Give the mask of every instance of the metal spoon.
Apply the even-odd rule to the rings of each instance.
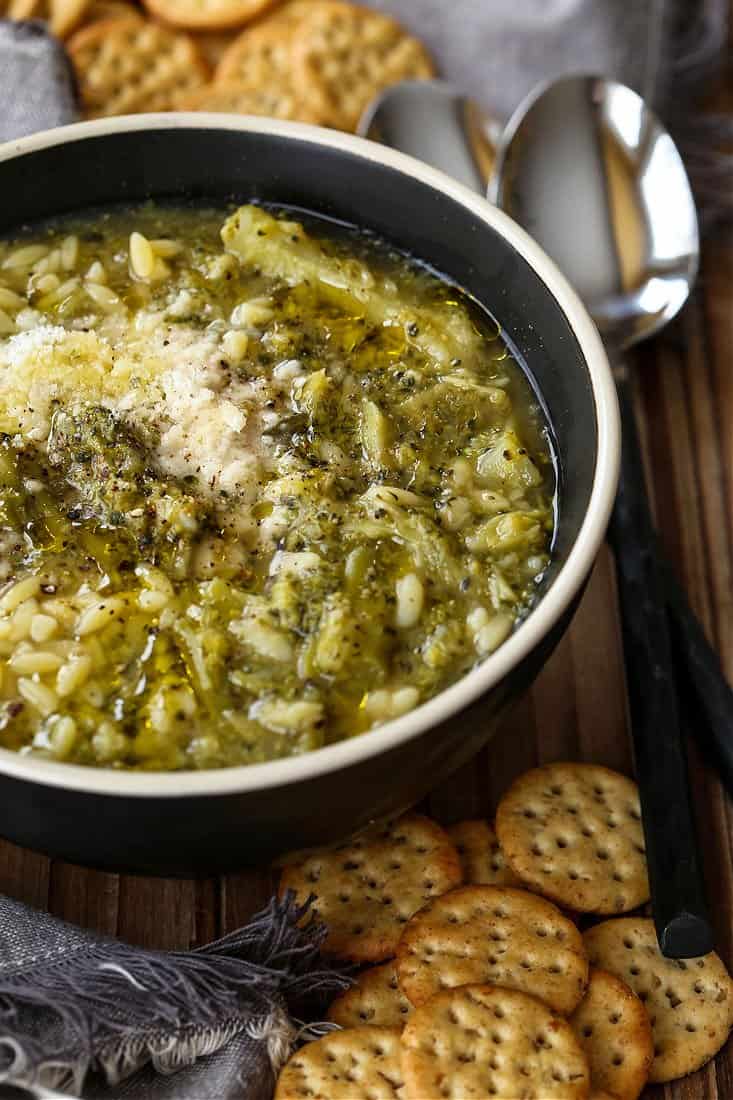
[[[359,131],[362,135],[416,157],[444,171],[473,189],[485,193],[495,165],[496,149],[501,139],[502,125],[486,111],[445,81],[402,81],[389,88],[371,103],[360,122]]]
[[[538,240],[578,290],[612,354],[623,350],[658,331],[675,316],[690,294],[698,269],[699,243],[695,205],[683,163],[671,137],[639,95],[621,83],[593,77],[570,77],[545,85],[528,96],[511,118],[498,143],[488,197],[522,224]]]
[[[542,88],[511,118],[499,145],[490,196],[535,236],[566,273],[584,299],[615,362],[623,431],[620,485],[610,529],[617,562],[631,722],[642,805],[655,920],[662,952],[677,957],[703,954],[712,947],[692,814],[664,586],[646,492],[628,373],[619,353],[666,325],[686,300],[697,273],[699,246],[695,206],[682,161],[672,140],[639,95],[621,84],[591,77],[572,77]]]
[[[488,195],[530,231],[575,284],[598,325],[612,357],[667,324],[688,297],[697,270],[698,240],[695,207],[682,162],[671,138],[640,97],[620,84],[593,77],[570,77],[538,89],[518,108],[498,142]],[[617,558],[633,736],[642,803],[655,922],[662,952],[671,957],[692,957],[712,949],[691,809],[663,581],[644,484],[644,476],[626,369],[619,363],[617,371],[624,437],[620,491],[611,527]],[[410,106],[417,93],[398,87],[388,90],[370,110],[362,130],[368,136],[408,131]],[[434,119],[429,144],[422,154],[445,169],[448,144],[439,138],[451,128],[451,145],[457,145],[456,116],[444,111]],[[680,616],[679,600],[671,602],[671,612],[683,626],[676,632],[688,649],[690,609]],[[731,729],[714,714],[713,739],[719,741]],[[475,166],[473,134],[466,131],[461,142]],[[707,674],[712,664],[724,684],[716,657],[708,645]],[[416,153],[418,118],[414,117],[410,152]],[[444,152],[439,159],[429,153],[438,147]],[[700,671],[690,658],[691,676]],[[701,630],[692,644],[699,648]],[[433,86],[426,96],[436,99]]]

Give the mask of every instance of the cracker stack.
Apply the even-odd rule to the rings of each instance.
[[[89,118],[136,112],[182,110],[246,113],[308,122],[353,131],[367,105],[385,87],[400,80],[431,78],[435,68],[424,46],[390,16],[339,0],[141,0],[79,0],[0,0],[10,19],[45,18],[52,32],[65,40],[76,72],[84,113]]]
[[[589,764],[552,764],[522,775],[501,800],[494,825],[480,821],[461,822],[447,831],[416,813],[369,829],[345,844],[287,858],[279,890],[293,890],[300,902],[315,894],[314,909],[330,926],[325,950],[336,958],[370,965],[331,1006],[328,1019],[340,1028],[296,1051],[280,1075],[275,1100],[466,1099],[637,1100],[648,1081],[666,1082],[699,1069],[722,1047],[733,1023],[733,982],[718,955],[684,961],[667,960],[660,955],[651,919],[626,914],[650,900],[638,792],[631,779]]]

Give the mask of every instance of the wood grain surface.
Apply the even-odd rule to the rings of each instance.
[[[707,245],[698,292],[669,333],[638,354],[638,406],[653,490],[655,512],[662,539],[687,588],[692,603],[719,650],[729,679],[733,677],[733,239],[720,235]],[[428,810],[443,822],[493,812],[498,796],[516,774],[537,763],[561,758],[593,760],[628,772],[632,765],[626,721],[626,707],[612,559],[604,549],[573,625],[531,692],[518,706],[488,750],[430,795]],[[188,948],[242,924],[268,897],[272,884],[267,868],[193,882],[110,875],[69,866],[0,842],[0,891],[74,922],[152,948]],[[694,746],[690,745],[691,775],[710,903],[720,954],[733,966],[733,808]],[[648,1089],[644,1100],[731,1100],[733,1096],[733,1042],[709,1066],[681,1082]]]

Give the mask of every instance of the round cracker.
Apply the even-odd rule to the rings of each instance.
[[[626,912],[650,900],[638,788],[631,779],[601,766],[578,763],[556,763],[536,768],[519,777],[500,801],[496,817],[497,836],[510,867],[527,886],[566,907],[583,912],[606,914]]]
[[[328,116],[328,104],[319,81],[295,72],[292,52],[297,16],[276,15],[239,35],[223,54],[215,72],[214,85],[228,90],[221,93],[222,97],[233,97],[235,85],[240,88],[240,96],[255,107],[249,113],[271,115],[275,117],[296,119],[316,123],[326,123]]]
[[[316,104],[309,98],[305,89],[297,90],[284,87],[277,81],[265,82],[255,80],[235,82],[228,84],[212,84],[199,89],[189,95],[181,97],[178,104],[180,110],[221,112],[256,115],[274,118],[294,120],[318,124],[323,121]]]
[[[78,31],[68,42],[68,51],[76,72],[81,96],[87,117],[99,117],[147,111],[163,111],[176,109],[182,97],[206,83],[207,69],[191,39],[187,36],[133,16],[99,21]]]
[[[280,1073],[275,1090],[274,1100],[303,1100],[307,1097],[316,1097],[322,1100],[398,1100],[403,1083],[399,1029],[366,1026],[342,1031],[334,1031],[306,1045],[293,1054]]]
[[[483,820],[467,820],[454,825],[446,831],[455,845],[461,860],[465,884],[472,884],[521,886],[520,881],[508,866],[494,829],[491,824]]]
[[[184,29],[197,30],[215,30],[241,26],[259,16],[279,0],[142,0],[145,6],[151,14],[172,26]]]
[[[356,1027],[368,1024],[402,1029],[411,1011],[410,1002],[400,990],[394,959],[386,963],[363,971],[357,978],[354,985],[336,998],[329,1008],[327,1019],[343,1027]]]
[[[694,1072],[709,1061],[725,1043],[733,1022],[733,983],[725,966],[717,954],[685,960],[667,959],[660,953],[653,921],[642,918],[624,918],[604,922],[586,931],[584,939],[592,964],[608,971],[625,981],[642,1000],[650,1019],[654,1043],[654,1057],[649,1076],[651,1082],[667,1082]]]
[[[319,916],[329,927],[324,949],[329,955],[357,962],[381,962],[393,956],[404,924],[425,902],[446,892],[462,881],[460,862],[456,851],[444,830],[427,818],[414,813],[398,819],[373,825],[354,838],[332,849],[312,850],[284,867],[280,884],[280,895],[291,888],[301,903],[314,894],[313,914]]]
[[[567,1021],[556,1015],[544,1004],[528,994],[484,984],[473,984],[442,992],[414,1011],[402,1035],[405,1090],[408,1100],[464,1100],[468,1097],[540,1097],[544,1100],[586,1100],[589,1088],[589,1073],[586,1058]]]
[[[588,964],[581,933],[551,902],[522,890],[496,886],[467,886],[455,890],[429,903],[408,922],[397,948],[397,970],[400,987],[414,1005],[420,1005],[443,988],[478,982],[490,983],[533,994],[564,1015],[570,1014],[582,999],[588,979]]]
[[[217,83],[227,83],[255,78],[270,78],[277,76],[294,85],[292,48],[294,40],[294,32],[300,22],[297,13],[291,13],[290,6],[276,12],[269,18],[239,33],[229,44],[219,60],[214,78]]]
[[[620,1100],[637,1100],[646,1084],[654,1054],[653,1038],[649,1018],[642,1002],[624,981],[604,970],[591,969],[588,987],[584,998],[569,1021],[588,1059],[593,1087],[600,1092],[604,1090]]]
[[[406,79],[429,79],[435,75],[434,65],[422,43],[406,33],[396,20],[370,9],[334,0],[314,0],[300,22],[293,55],[300,78],[318,83],[323,87],[330,108],[329,125],[346,130],[355,130],[363,112],[377,94],[390,85]]]

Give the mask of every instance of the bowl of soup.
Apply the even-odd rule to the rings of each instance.
[[[511,221],[444,175],[369,142],[308,127],[222,116],[165,115],[90,122],[5,145],[0,156],[0,523],[0,786],[6,804],[2,832],[20,843],[88,864],[146,871],[187,872],[232,867],[340,836],[413,803],[490,739],[509,703],[530,684],[568,623],[604,533],[614,494],[618,456],[617,409],[609,368],[592,322],[551,262]]]

